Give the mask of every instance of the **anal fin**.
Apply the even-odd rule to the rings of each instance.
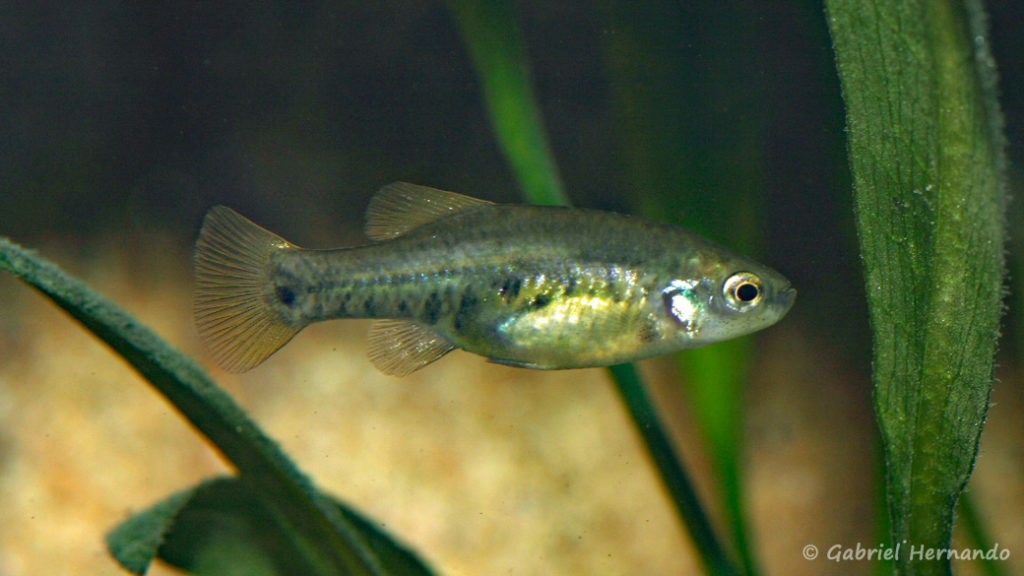
[[[377,320],[370,330],[368,356],[372,363],[383,373],[395,376],[405,376],[439,359],[455,348],[447,339],[424,327],[406,320]]]

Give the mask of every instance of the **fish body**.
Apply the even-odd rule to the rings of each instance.
[[[796,296],[788,281],[776,272],[676,227],[614,213],[559,207],[501,205],[427,187],[398,183],[384,187],[370,203],[366,230],[372,244],[333,250],[306,250],[293,245],[225,207],[212,208],[204,223],[196,249],[196,319],[201,337],[221,365],[230,370],[252,369],[312,322],[345,318],[378,318],[370,334],[370,358],[383,372],[402,376],[426,365],[459,347],[499,363],[532,368],[557,369],[612,365],[741,336],[771,325],[785,314]]]

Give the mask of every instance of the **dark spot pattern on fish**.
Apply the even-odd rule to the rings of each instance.
[[[552,299],[550,295],[543,293],[536,295],[530,302],[530,306],[536,309],[544,308],[550,303]]]
[[[295,292],[290,287],[284,286],[278,286],[276,290],[276,296],[281,303],[290,308],[293,306],[297,298]]]
[[[367,297],[363,304],[363,310],[366,318],[372,318],[376,317],[377,309],[375,298],[372,295]]]
[[[522,280],[514,277],[507,277],[498,289],[498,293],[506,303],[510,302],[518,297],[522,286]]]
[[[341,312],[343,314],[347,316],[353,316],[353,311],[351,307],[352,298],[353,296],[351,292],[342,292],[339,296],[338,304],[338,308]]]
[[[616,304],[623,302],[625,299],[625,290],[621,286],[611,285],[608,287],[612,302]]]
[[[661,333],[654,319],[649,318],[641,323],[640,329],[638,334],[641,341],[647,343],[654,342],[662,338]]]
[[[423,314],[423,322],[429,325],[435,325],[440,319],[443,307],[443,302],[438,292],[432,291],[427,297],[424,303]]]
[[[467,320],[472,320],[476,314],[480,301],[477,297],[471,294],[464,293],[461,298],[455,315],[453,321],[453,327],[457,330],[461,330]]]
[[[575,292],[578,285],[578,282],[575,276],[569,275],[566,280],[564,288],[564,293],[566,297],[571,297],[575,295]]]

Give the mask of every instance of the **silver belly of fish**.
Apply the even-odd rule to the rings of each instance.
[[[368,209],[366,231],[373,244],[334,250],[309,250],[297,247],[223,206],[208,212],[196,248],[195,316],[200,336],[218,363],[228,370],[243,371],[258,365],[310,323],[346,318],[377,318],[370,335],[370,359],[384,373],[403,376],[432,362],[458,347],[499,363],[533,368],[558,369],[612,365],[737,337],[768,327],[786,314],[796,296],[788,281],[777,272],[683,230],[660,223],[613,213],[568,208],[496,204],[442,190],[397,182],[376,193]]]

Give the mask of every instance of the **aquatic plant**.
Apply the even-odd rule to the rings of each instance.
[[[973,467],[990,391],[1002,285],[1003,142],[982,10],[979,1],[860,3],[853,0],[829,0],[828,11],[848,111],[851,161],[856,184],[857,214],[874,332],[876,409],[884,440],[891,539],[939,549],[948,548],[955,510],[977,540],[984,542],[984,526],[965,498],[955,507]],[[322,493],[201,368],[112,303],[35,254],[0,239],[0,266],[37,288],[112,347],[212,443],[235,470],[237,475],[206,481],[133,516],[107,536],[111,552],[126,569],[142,574],[156,557],[197,574],[431,574],[429,566],[350,507]],[[740,465],[743,387],[752,347],[748,340],[689,353],[680,361],[716,473],[728,537],[718,534],[668,433],[637,371],[630,365],[610,369],[617,387],[709,574],[758,574],[755,547],[745,529],[746,510]],[[511,0],[485,3],[453,0],[449,3],[476,64],[497,136],[527,198],[540,204],[566,201],[531,85],[525,48]],[[680,180],[678,158],[651,159],[649,155],[677,149],[678,141],[632,142],[623,139],[637,173],[652,180],[635,182],[642,191]],[[949,561],[915,562],[904,554],[896,567],[901,574],[950,573]],[[620,17],[633,3],[602,3],[608,18]],[[635,49],[622,34],[608,51]],[[676,102],[663,103],[642,120],[650,121]],[[651,194],[641,200],[651,211],[663,201]],[[757,170],[730,177],[758,179]],[[743,221],[751,214],[733,212],[727,217]],[[753,244],[753,238],[733,238],[733,242]],[[707,153],[725,158],[723,147]],[[757,153],[746,145],[738,154]]]
[[[996,72],[987,44],[986,17],[980,0],[938,1],[905,0],[883,3],[831,0],[826,3],[847,110],[850,156],[855,185],[857,219],[874,341],[874,398],[885,455],[887,496],[893,542],[938,551],[950,549],[955,508],[973,470],[993,383],[994,358],[1002,309],[1005,163],[1001,116],[996,98]],[[951,574],[950,558],[915,560],[905,553],[895,560],[899,574]]]
[[[6,239],[0,238],[0,266],[40,291],[123,357],[160,394],[167,398],[235,469],[238,475],[208,481],[177,494],[132,517],[107,536],[111,553],[127,569],[141,575],[157,556],[197,574],[254,573],[293,574],[430,574],[424,563],[347,506],[324,495],[193,360],[170,345],[122,309],[53,264]]]
[[[950,549],[954,509],[973,468],[991,391],[1003,285],[1004,149],[994,65],[986,43],[986,20],[980,0],[929,2],[912,0],[875,5],[849,0],[832,0],[826,4],[846,102],[858,221],[875,349],[874,375],[876,412],[882,432],[892,540],[937,551]],[[669,444],[634,368],[616,366],[610,371],[710,574],[758,572],[746,530],[738,460],[741,401],[737,392],[749,361],[749,346],[742,341],[687,353],[681,365],[691,383],[696,411],[715,460],[739,564],[731,558],[713,530],[676,453]],[[492,89],[499,80],[508,82],[506,70],[527,70],[516,28],[510,2],[489,3],[486,9],[472,2],[451,1],[484,83],[494,125],[501,127],[524,117],[532,120],[523,132],[543,135],[539,111],[510,113]],[[501,128],[497,134],[521,182],[560,182],[552,162],[529,162],[529,155],[547,152],[546,142],[525,151]],[[680,181],[676,157],[659,165],[657,149],[678,154],[681,147],[658,142],[654,119],[640,138],[656,140],[629,156],[655,156],[640,173],[660,175],[662,189]],[[895,559],[900,574],[950,572],[950,556],[923,561],[905,553]],[[560,188],[523,187],[527,198],[545,202],[562,194]],[[634,19],[644,10],[611,2],[605,10]],[[535,107],[527,86],[515,86],[518,107]],[[665,118],[671,113],[663,108],[648,113],[653,117]],[[543,177],[525,175],[539,168],[552,172]],[[640,189],[658,189],[652,182],[638,182]],[[726,169],[705,171],[728,179]]]

